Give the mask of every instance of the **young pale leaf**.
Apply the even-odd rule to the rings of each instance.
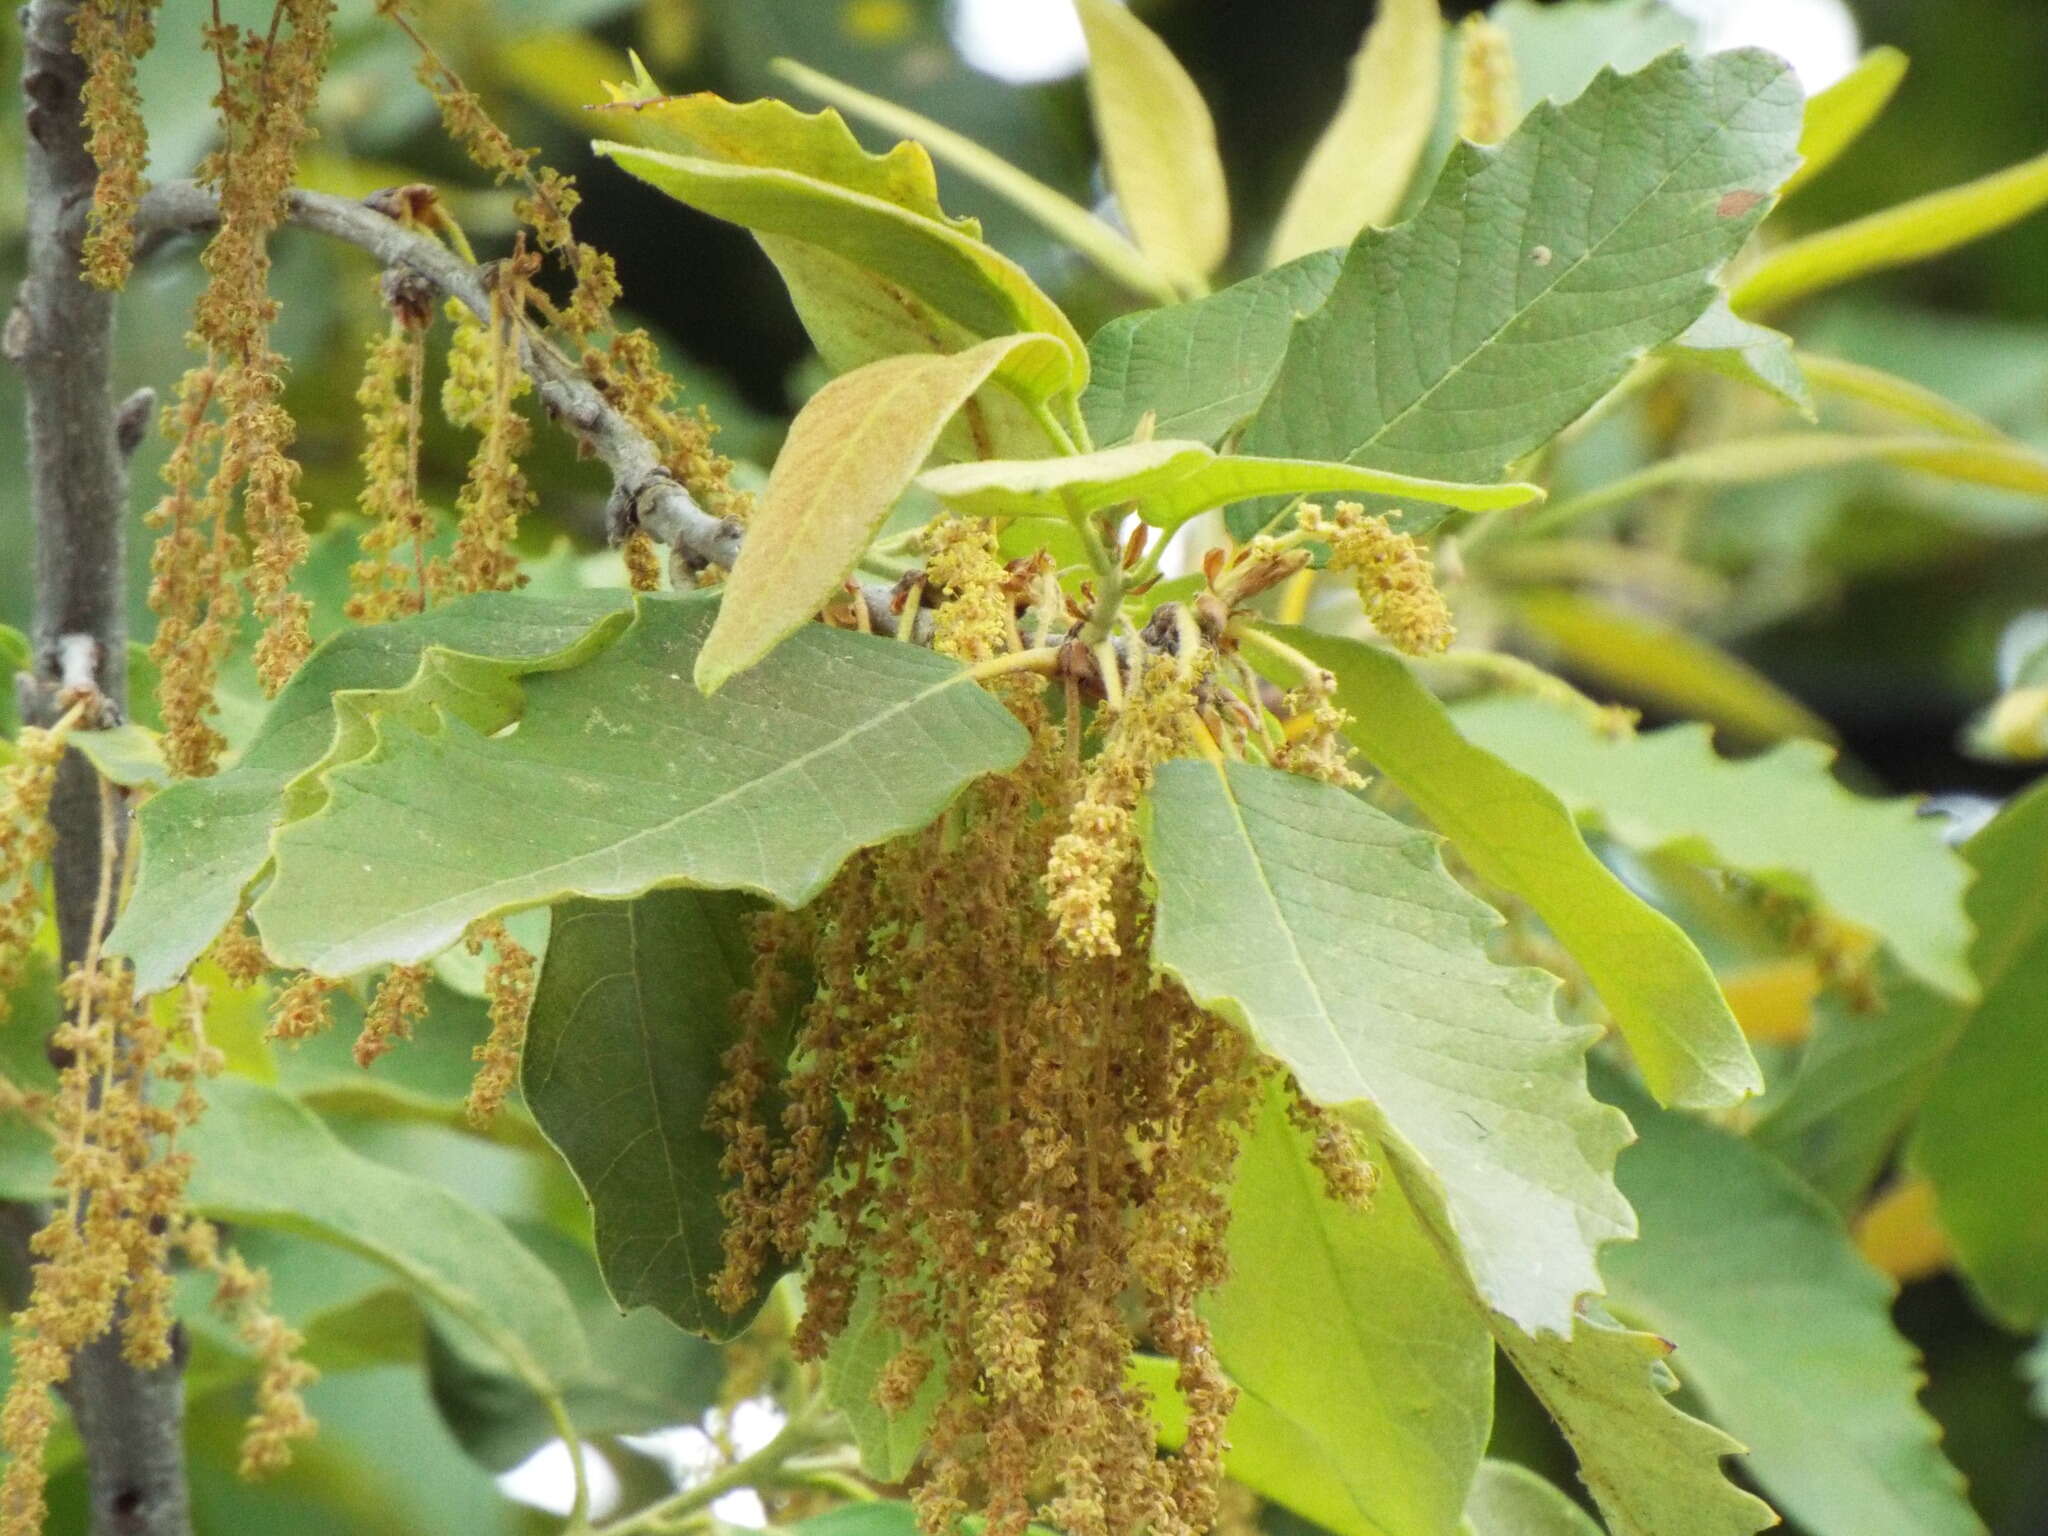
[[[901,494],[932,453],[943,429],[986,382],[999,376],[1023,398],[1043,401],[1058,387],[1064,349],[1051,336],[1019,336],[994,339],[960,354],[912,354],[875,362],[830,382],[807,403],[792,424],[729,580],[717,623],[695,661],[695,681],[708,695],[762,659],[836,596]]]
[[[1487,1440],[1492,1412],[1492,1341],[1482,1320],[1394,1180],[1383,1181],[1367,1210],[1332,1200],[1276,1083],[1240,1156],[1231,1195],[1231,1277],[1203,1306],[1220,1364],[1244,1394],[1230,1424],[1230,1475],[1339,1536],[1397,1536],[1452,1527]],[[1299,1348],[1304,1319],[1317,1328],[1317,1348]]]
[[[1686,1414],[1668,1399],[1672,1378],[1665,1361],[1674,1346],[1655,1335],[1614,1328],[1581,1317],[1569,1338],[1533,1338],[1503,1320],[1495,1329],[1501,1347],[1558,1425],[1579,1460],[1581,1478],[1591,1490],[1613,1536],[1750,1536],[1779,1522],[1772,1509],[1726,1480],[1720,1460],[1744,1448],[1723,1432]]]
[[[594,1217],[596,1254],[609,1291],[621,1310],[651,1305],[683,1329],[723,1339],[743,1329],[776,1276],[766,1275],[748,1307],[729,1313],[711,1297],[711,1282],[723,1264],[721,1198],[730,1181],[719,1170],[725,1139],[706,1124],[707,1106],[723,1075],[723,1054],[739,1034],[730,1010],[734,995],[750,984],[752,954],[740,919],[757,904],[732,892],[669,889],[618,902],[572,901],[557,909],[532,1009],[521,1072],[525,1098],[539,1124],[580,1181]]]
[[[1571,1498],[1540,1476],[1517,1463],[1488,1460],[1479,1467],[1464,1511],[1468,1536],[1603,1536],[1598,1526]]]
[[[1961,1023],[1960,1037],[1928,1092],[1908,1158],[1933,1183],[1941,1220],[1976,1291],[1997,1315],[2014,1327],[2037,1328],[2048,1318],[2048,1128],[2034,1097],[2048,1076],[2048,1035],[2041,1027],[2042,998],[2048,994],[2048,913],[2042,871],[2048,867],[2048,783],[2017,800],[1971,842],[1970,856],[1982,871],[1981,939],[1975,955],[1985,994],[1977,1009]]]
[[[891,1412],[876,1401],[875,1392],[887,1368],[903,1348],[902,1334],[882,1318],[878,1282],[870,1274],[862,1278],[845,1327],[835,1339],[821,1369],[822,1383],[830,1401],[843,1414],[854,1437],[863,1474],[881,1483],[900,1483],[911,1473],[923,1448],[933,1418],[945,1394],[947,1374],[943,1340],[932,1339],[927,1345],[937,1356],[914,1400],[899,1412]]]
[[[1733,291],[1732,302],[1741,314],[1758,314],[1859,277],[1937,256],[2007,227],[2048,204],[2048,153],[1987,177],[1922,197],[1786,244],[1769,253]]]
[[[1673,714],[1709,722],[1744,742],[1770,743],[1789,736],[1831,741],[1831,727],[1758,671],[1713,643],[1675,624],[1645,616],[1581,592],[1552,588],[1531,590],[1513,599],[1512,613],[1517,626],[1530,633],[1576,673],[1604,682],[1624,699],[1656,705]]]
[[[415,964],[450,946],[475,918],[574,897],[621,898],[672,885],[754,891],[790,905],[810,900],[851,852],[926,825],[971,778],[1014,765],[1028,745],[1022,726],[959,667],[919,647],[810,625],[713,699],[696,689],[690,674],[718,606],[714,598],[643,599],[638,623],[615,646],[578,670],[533,678],[516,731],[485,737],[455,718],[433,731],[382,718],[374,753],[327,774],[328,805],[277,835],[275,873],[252,915],[278,962],[340,976],[380,963]]]
[[[1273,382],[1296,321],[1323,305],[1342,265],[1342,252],[1328,250],[1307,256],[1198,300],[1120,317],[1098,331],[1090,344],[1092,380],[1080,406],[1094,441],[1115,445],[1131,438],[1148,412],[1156,417],[1156,431],[1166,437],[1217,441],[1251,417]]]
[[[1036,331],[1057,336],[1068,351],[1069,371],[1061,386],[1079,391],[1087,382],[1087,352],[1066,316],[1016,264],[952,222],[800,170],[643,148],[612,141],[597,141],[592,149],[677,200],[757,233],[812,242],[896,284],[979,339]]]
[[[1789,336],[1734,315],[1723,296],[1717,296],[1708,311],[1663,349],[1661,354],[1682,365],[1702,367],[1756,387],[1812,420],[1815,414],[1810,390]]]
[[[1736,439],[1670,458],[1552,507],[1530,519],[1522,531],[1530,534],[1550,531],[1594,513],[1624,506],[1650,493],[1676,486],[1750,484],[1863,464],[1886,464],[1955,481],[2039,497],[2048,495],[2048,456],[2017,441],[1921,436],[1866,436],[1828,432],[1795,432]]]
[[[1618,1081],[1613,1090],[1640,1137],[1621,1159],[1620,1181],[1642,1224],[1638,1240],[1605,1255],[1612,1308],[1676,1344],[1684,1378],[1718,1424],[1749,1446],[1748,1469],[1786,1514],[1814,1536],[1864,1536],[1882,1530],[1928,1536],[1983,1536],[1984,1527],[1964,1497],[1961,1477],[1938,1448],[1939,1429],[1917,1403],[1918,1356],[1890,1322],[1893,1286],[1860,1257],[1835,1212],[1763,1151],[1714,1126],[1654,1108]]]
[[[1397,212],[1434,125],[1443,71],[1443,24],[1437,0],[1390,0],[1380,6],[1351,65],[1345,94],[1292,189],[1269,246],[1268,266],[1275,266],[1309,253],[1349,244],[1366,226],[1386,224]]]
[[[1120,232],[1088,209],[981,145],[926,117],[791,60],[779,59],[771,66],[776,73],[813,95],[924,147],[941,161],[1005,199],[1090,260],[1107,275],[1160,304],[1173,304],[1181,296],[1170,280]]]
[[[1109,182],[1140,251],[1182,286],[1199,290],[1227,252],[1230,229],[1228,196],[1213,123],[1200,93],[1165,44],[1118,0],[1077,0],[1089,51],[1088,90]]]
[[[1454,716],[1462,733],[1542,782],[1583,819],[1596,823],[1622,844],[1732,870],[1819,904],[1839,917],[1879,935],[1907,968],[1930,985],[1965,1001],[1977,994],[1967,957],[1972,930],[1963,899],[1972,874],[1967,863],[1943,843],[1938,825],[1919,816],[1912,800],[1866,798],[1844,788],[1832,774],[1833,751],[1814,742],[1787,742],[1760,756],[1734,761],[1718,756],[1706,726],[1681,725],[1621,738],[1602,736],[1576,717],[1534,699],[1494,697],[1461,707]]]
[[[1631,1234],[1634,1220],[1611,1180],[1614,1156],[1629,1136],[1625,1120],[1586,1092],[1583,1057],[1591,1032],[1565,1028],[1554,1011],[1555,980],[1534,969],[1496,966],[1486,950],[1500,917],[1448,876],[1433,839],[1334,787],[1257,766],[1183,760],[1163,767],[1150,798],[1144,844],[1158,899],[1152,959],[1205,1007],[1242,1022],[1318,1102],[1341,1108],[1382,1141],[1410,1196],[1446,1228],[1484,1303],[1531,1329],[1568,1331],[1576,1297],[1599,1288],[1598,1245]]]
[[[1762,1076],[1706,962],[1679,926],[1636,896],[1588,849],[1566,806],[1542,784],[1462,736],[1442,706],[1395,655],[1356,641],[1296,629],[1279,631],[1287,641],[1338,678],[1337,704],[1350,716],[1345,735],[1446,835],[1480,877],[1527,900],[1582,967],[1614,1018],[1649,1085],[1661,1101],[1703,1108],[1729,1105],[1763,1089]]]
[[[545,1397],[590,1371],[589,1350],[573,1305],[554,1274],[495,1219],[436,1185],[370,1161],[344,1146],[317,1118],[292,1098],[248,1079],[228,1075],[206,1085],[207,1114],[180,1136],[180,1148],[193,1156],[190,1202],[213,1219],[292,1231],[361,1255],[391,1270],[432,1307],[480,1337],[517,1377]]]
[[[1801,352],[1797,364],[1816,389],[1931,428],[1940,433],[1985,442],[2011,443],[1998,427],[1934,391],[1893,373],[1836,358]]]
[[[979,338],[882,275],[806,240],[761,234],[757,242],[778,270],[801,322],[828,371],[838,376],[882,360],[914,354],[955,354],[972,350]],[[941,432],[933,456],[943,461],[1038,457],[1058,450],[1038,414],[999,379],[983,385]]]
[[[929,471],[918,482],[956,510],[973,516],[1046,518],[1061,521],[1131,502],[1146,522],[1170,531],[1198,513],[1251,496],[1324,492],[1371,494],[1475,511],[1506,509],[1543,498],[1542,488],[1528,484],[1456,485],[1345,465],[1218,455],[1200,441],[1152,440],[1070,457],[957,465]],[[1429,525],[1432,517],[1404,521],[1403,528]]]
[[[108,943],[111,951],[131,959],[139,992],[158,992],[172,985],[233,917],[246,890],[268,864],[273,830],[317,802],[316,771],[367,752],[374,738],[366,723],[378,710],[447,711],[483,732],[498,729],[516,717],[518,693],[510,679],[526,672],[575,665],[614,640],[633,618],[624,594],[593,592],[546,601],[507,593],[465,597],[400,623],[345,631],[317,652],[279,695],[241,759],[215,777],[177,782],[150,799],[140,813],[141,853],[136,886]]]
[[[1784,196],[1788,196],[1831,166],[1859,138],[1888,105],[1908,70],[1908,57],[1898,49],[1886,46],[1868,51],[1850,73],[1809,99],[1799,146],[1802,164],[1785,185]]]
[[[1707,310],[1715,295],[1714,275],[1745,241],[1793,165],[1801,92],[1788,67],[1770,55],[1745,50],[1703,58],[1673,52],[1633,76],[1602,72],[1582,96],[1562,107],[1540,103],[1498,150],[1459,145],[1417,216],[1389,231],[1367,231],[1351,249],[1328,302],[1296,329],[1274,384],[1245,434],[1244,451],[1294,458],[1341,459],[1433,478],[1484,481],[1548,440],[1609,390],[1643,354],[1681,334]]]

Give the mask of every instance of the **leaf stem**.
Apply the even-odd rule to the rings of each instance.
[[[690,1517],[706,1509],[730,1491],[772,1483],[788,1462],[831,1438],[828,1426],[834,1414],[822,1393],[797,1410],[770,1441],[756,1451],[683,1490],[618,1521],[594,1529],[593,1536],[654,1536],[673,1530]]]
[[[979,682],[1021,671],[1036,671],[1050,674],[1060,655],[1060,647],[1047,646],[1015,651],[977,664],[968,670],[970,677]]]

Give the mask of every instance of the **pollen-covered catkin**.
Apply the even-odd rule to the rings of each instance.
[[[1446,651],[1456,635],[1449,607],[1436,585],[1433,565],[1425,548],[1412,536],[1394,531],[1386,517],[1366,515],[1357,503],[1338,503],[1333,518],[1326,518],[1318,506],[1303,506],[1300,528],[1333,546],[1328,569],[1351,574],[1368,617],[1384,637],[1399,650],[1416,656]]]
[[[76,8],[72,46],[89,67],[82,98],[89,150],[98,170],[82,254],[86,277],[103,288],[120,288],[132,269],[134,241],[133,219],[142,191],[149,144],[137,86],[137,64],[154,44],[157,0],[92,0]]]
[[[24,728],[17,739],[15,759],[0,776],[0,1021],[9,1013],[8,996],[18,984],[42,918],[43,905],[35,871],[47,858],[54,844],[47,814],[66,740],[77,715],[75,711],[52,729]]]
[[[473,1060],[479,1064],[465,1107],[470,1123],[483,1127],[493,1120],[518,1078],[538,968],[536,957],[513,939],[501,921],[489,920],[474,924],[465,941],[470,954],[480,954],[487,943],[495,952],[483,978],[492,1029],[487,1040],[473,1049]]]

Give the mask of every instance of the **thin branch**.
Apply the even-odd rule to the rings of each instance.
[[[666,469],[654,444],[573,365],[548,346],[522,331],[520,359],[549,415],[571,432],[610,471],[614,485],[606,520],[615,543],[637,528],[673,550],[687,567],[733,566],[745,531],[737,521],[710,516]],[[404,224],[367,203],[299,189],[292,194],[287,223],[362,249],[385,268],[404,270],[486,319],[491,312],[486,271],[465,260],[426,230]],[[218,221],[218,204],[211,190],[189,180],[156,185],[144,196],[137,217],[138,236],[146,242],[209,229]],[[892,635],[898,626],[890,584],[864,581],[859,585],[873,630]]]
[[[125,698],[126,602],[123,532],[128,504],[125,457],[137,434],[116,404],[111,387],[114,299],[82,277],[80,239],[98,173],[86,145],[81,96],[87,70],[71,46],[79,0],[31,0],[22,11],[28,271],[0,341],[23,374],[27,407],[28,479],[36,531],[33,681],[24,691],[29,717],[46,724],[79,699],[95,700],[101,720],[117,719]],[[183,1536],[191,1529],[184,1465],[181,1364],[140,1371],[123,1360],[119,1325],[77,1355],[64,1391],[86,1452],[92,1527],[97,1536]],[[106,827],[98,777],[75,752],[64,759],[49,812],[56,915],[63,963],[76,964],[96,946],[95,906],[103,836],[121,837],[124,826]],[[7,1218],[15,1231],[33,1214],[17,1210]]]

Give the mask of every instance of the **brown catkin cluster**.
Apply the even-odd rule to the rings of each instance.
[[[41,921],[43,906],[35,874],[54,846],[47,813],[65,743],[80,711],[72,710],[53,729],[23,728],[15,745],[15,759],[0,776],[0,1021],[11,1011],[8,996],[18,984]]]
[[[395,966],[388,970],[374,993],[352,1052],[357,1067],[366,1069],[401,1042],[412,1038],[414,1026],[427,1012],[427,988],[431,974],[427,966]]]
[[[1319,507],[1308,505],[1301,510],[1300,528],[1332,545],[1329,570],[1351,573],[1368,617],[1389,643],[1409,654],[1433,654],[1447,649],[1456,635],[1449,607],[1436,585],[1428,551],[1412,536],[1394,531],[1386,517],[1366,515],[1357,503],[1338,503],[1333,517],[1326,518]]]
[[[143,188],[149,141],[137,89],[137,63],[154,46],[157,0],[90,0],[76,9],[72,46],[89,67],[82,97],[89,149],[98,169],[82,255],[83,271],[92,282],[109,289],[122,287],[132,268],[134,242],[133,219]]]
[[[215,1281],[214,1307],[234,1322],[239,1337],[257,1358],[256,1408],[245,1423],[239,1459],[240,1475],[253,1479],[282,1469],[290,1463],[293,1442],[311,1438],[317,1427],[303,1400],[303,1389],[318,1378],[317,1370],[297,1357],[304,1340],[269,1308],[270,1282],[266,1271],[250,1267],[237,1252],[222,1247],[218,1231],[210,1222],[194,1217],[185,1223],[178,1243],[188,1262],[212,1275]]]
[[[483,982],[492,1027],[488,1038],[473,1050],[473,1060],[480,1065],[467,1099],[467,1116],[474,1125],[484,1126],[494,1119],[518,1078],[538,969],[537,957],[514,941],[501,921],[491,920],[474,924],[465,942],[470,954],[480,954],[487,943],[495,951]]]
[[[772,1258],[806,1263],[806,1308],[792,1344],[800,1359],[822,1356],[858,1312],[895,1333],[897,1350],[878,1379],[877,1402],[893,1413],[932,1393],[937,1401],[915,1499],[926,1532],[951,1532],[970,1509],[986,1513],[994,1536],[1018,1536],[1036,1514],[1075,1536],[1205,1531],[1215,1519],[1231,1387],[1216,1364],[1196,1301],[1225,1277],[1226,1188],[1244,1128],[1260,1094],[1261,1070],[1244,1036],[1153,975],[1143,955],[1150,917],[1134,879],[1107,874],[1092,897],[1116,943],[1066,943],[1052,904],[1082,876],[1047,883],[1056,848],[1128,837],[1127,816],[1151,764],[1174,750],[1195,693],[1194,669],[1167,655],[1146,666],[1083,780],[1032,679],[1005,677],[996,686],[1033,734],[1034,750],[1014,773],[984,780],[932,829],[857,857],[811,909],[757,919],[755,982],[737,1005],[742,1032],[709,1119],[727,1140],[726,1261],[718,1294],[734,1310],[753,1297]],[[941,648],[973,656],[1010,620],[991,601],[1008,574],[982,540],[942,530],[928,574]],[[1130,1351],[1143,1344],[1175,1360],[1190,1431],[1178,1457],[1160,1458],[1148,1400],[1125,1376]]]
[[[119,1326],[125,1359],[142,1369],[160,1366],[172,1356],[171,1282],[167,1267],[171,1237],[185,1219],[184,1191],[191,1158],[174,1145],[179,1130],[195,1122],[204,1108],[196,1082],[222,1065],[200,1030],[205,996],[194,995],[168,1026],[137,1002],[126,967],[94,958],[72,970],[62,989],[67,1019],[52,1035],[52,1050],[63,1063],[52,1107],[57,1202],[47,1223],[30,1242],[38,1261],[30,1300],[13,1322],[14,1376],[0,1417],[0,1438],[10,1459],[0,1490],[0,1532],[15,1536],[43,1528],[43,1453],[56,1415],[50,1394],[68,1379],[76,1352]],[[153,1080],[177,1086],[169,1101],[149,1090]]]
[[[166,756],[174,773],[189,777],[213,772],[223,743],[209,723],[214,684],[238,605],[231,592],[231,574],[245,561],[249,601],[263,627],[255,657],[260,680],[274,694],[310,651],[309,603],[290,583],[309,546],[296,489],[300,471],[290,452],[296,429],[282,402],[285,363],[268,338],[279,307],[268,291],[270,237],[284,218],[300,145],[312,135],[310,116],[330,49],[332,0],[279,0],[271,26],[260,32],[213,20],[203,30],[219,69],[222,142],[200,169],[220,201],[220,224],[201,259],[209,280],[195,311],[191,341],[206,360],[187,374],[165,420],[175,444],[165,470],[167,493],[148,519],[159,530],[150,600],[160,622],[151,653],[161,671]]]

